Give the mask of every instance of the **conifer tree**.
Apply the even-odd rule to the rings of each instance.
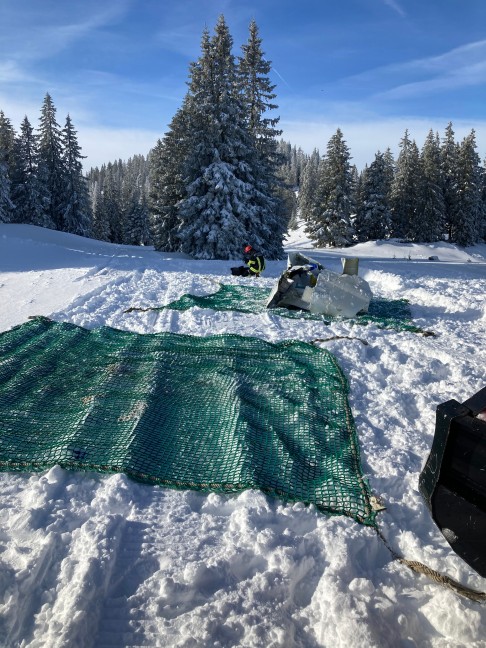
[[[451,243],[456,240],[459,220],[460,207],[459,203],[460,199],[459,190],[459,147],[455,140],[455,138],[451,121],[446,128],[441,150],[441,169],[443,185],[445,224],[448,239]]]
[[[181,243],[178,236],[179,216],[178,212],[181,201],[187,197],[185,178],[185,167],[191,144],[188,135],[190,131],[189,120],[188,98],[186,98],[182,106],[175,114],[163,139],[159,140],[150,154],[149,162],[150,176],[149,204],[151,216],[151,230],[155,248],[159,250],[171,252],[179,251]]]
[[[92,201],[92,211],[93,215],[92,228],[92,235],[95,239],[110,242],[110,232],[108,220],[104,209],[103,192],[103,178],[100,172],[98,179],[92,181],[91,187]]]
[[[419,216],[416,196],[417,188],[421,186],[421,177],[419,163],[419,152],[415,141],[411,141],[407,129],[400,143],[400,152],[397,160],[396,171],[391,190],[392,220],[392,235],[409,240],[415,240],[416,226]]]
[[[306,231],[318,246],[335,246],[340,247],[350,245],[354,235],[351,216],[355,209],[352,170],[350,162],[351,155],[339,127],[328,143],[326,156],[321,165],[316,205],[312,211],[311,218],[306,227]]]
[[[482,221],[480,227],[480,239],[486,240],[486,159],[483,164],[482,171]]]
[[[418,217],[416,224],[414,240],[426,242],[437,241],[441,239],[445,224],[445,211],[441,165],[440,139],[430,130],[423,147],[420,160],[421,165],[422,183],[418,197]]]
[[[483,217],[482,190],[482,176],[479,156],[476,150],[475,132],[473,129],[470,134],[464,138],[460,146],[458,159],[459,169],[458,178],[459,194],[460,198],[455,231],[453,241],[462,246],[472,245],[480,239]]]
[[[389,202],[390,190],[390,179],[387,169],[385,154],[377,151],[374,161],[364,171],[361,178],[359,196],[359,201],[355,223],[356,234],[359,241],[376,240],[389,238],[391,229],[391,210]]]
[[[3,111],[0,111],[0,150],[2,153],[3,162],[7,165],[7,171],[11,179],[15,173],[16,165],[16,136],[15,131],[11,123],[11,120],[6,117]]]
[[[302,172],[301,183],[299,189],[298,204],[301,218],[305,221],[308,221],[312,212],[312,209],[315,204],[318,186],[320,157],[319,151],[315,148],[309,158]]]
[[[14,206],[10,197],[10,180],[8,174],[8,168],[6,162],[3,162],[0,149],[0,223],[5,223],[9,222]]]
[[[9,222],[14,219],[15,205],[14,201],[12,200],[16,179],[15,175],[18,162],[17,157],[15,131],[10,120],[5,115],[3,111],[0,111],[0,162],[3,166],[2,175],[2,204],[3,222]]]
[[[122,185],[122,208],[124,215],[124,243],[131,245],[144,245],[150,243],[149,220],[145,188],[146,182],[146,168],[144,156],[136,155],[129,159],[124,165]]]
[[[55,224],[51,221],[48,213],[50,198],[45,182],[39,167],[36,136],[26,115],[20,126],[20,134],[17,140],[17,146],[18,154],[17,167],[15,175],[17,180],[13,191],[13,199],[16,206],[14,221],[53,229]]]
[[[269,238],[269,233],[263,231],[265,226],[261,221],[260,197],[252,171],[255,160],[255,150],[246,123],[240,99],[236,91],[237,85],[235,62],[231,52],[232,40],[223,16],[218,21],[213,38],[205,31],[203,35],[201,57],[192,67],[189,88],[191,150],[187,159],[186,176],[188,195],[181,203],[178,210],[180,221],[178,235],[181,241],[182,251],[193,255],[197,258],[240,258],[243,247],[250,237],[253,246],[265,252],[265,243]],[[260,226],[260,232],[255,231],[256,221]]]
[[[269,165],[273,165],[273,171],[278,164],[277,145],[276,138],[283,132],[277,128],[279,117],[272,117],[267,115],[279,107],[274,103],[276,96],[274,91],[276,86],[272,84],[268,76],[271,70],[271,62],[265,59],[261,40],[256,23],[253,19],[249,27],[249,38],[247,43],[242,46],[243,56],[239,57],[238,67],[239,81],[242,95],[243,105],[246,114],[249,130],[255,139],[258,149],[263,153],[263,157]]]
[[[64,201],[64,211],[62,217],[62,231],[85,236],[91,236],[92,218],[89,199],[87,182],[82,173],[81,150],[77,140],[77,135],[68,114],[62,134],[62,141],[63,183],[65,188]]]
[[[56,229],[62,230],[66,205],[65,198],[66,185],[64,171],[62,137],[61,131],[56,119],[56,109],[48,92],[43,103],[38,131],[39,135],[38,143],[39,159],[39,172],[45,180],[49,196],[48,216]]]
[[[110,233],[110,242],[120,244],[124,244],[125,222],[121,201],[121,190],[122,164],[121,160],[114,163],[109,163],[106,167],[103,188],[103,194],[100,209],[102,213],[101,218],[105,220]]]
[[[279,157],[276,138],[283,132],[277,128],[279,117],[269,115],[279,107],[274,102],[276,97],[275,88],[268,76],[271,70],[271,62],[265,59],[261,40],[255,20],[250,23],[248,42],[242,46],[242,56],[239,57],[237,70],[243,109],[256,152],[253,157],[252,174],[254,178],[259,220],[251,223],[259,235],[267,236],[263,243],[263,252],[270,258],[280,258],[283,252],[282,241],[289,222],[293,214],[288,212],[285,187],[278,178]],[[254,237],[255,233],[250,232],[250,236]]]
[[[130,200],[125,218],[126,225],[125,236],[125,244],[132,245],[147,245],[151,239],[149,225],[149,216],[147,203],[145,195],[141,189],[138,188],[131,193]]]

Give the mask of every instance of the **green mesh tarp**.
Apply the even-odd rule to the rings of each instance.
[[[363,524],[374,525],[368,488],[361,471],[356,432],[347,399],[348,386],[333,354],[299,341],[286,341],[274,345],[259,339],[228,334],[203,338],[171,333],[138,334],[107,328],[88,330],[69,324],[37,318],[0,335],[0,470],[38,471],[57,464],[70,469],[121,472],[143,482],[178,488],[232,492],[255,487],[286,500],[313,503],[323,512],[348,515]]]
[[[189,294],[184,294],[177,300],[165,305],[146,308],[131,307],[126,312],[153,310],[157,311],[166,309],[184,311],[196,306],[216,310],[228,310],[249,313],[260,313],[265,312],[295,319],[317,320],[328,323],[336,319],[327,315],[317,314],[299,310],[290,310],[286,308],[267,309],[266,305],[270,293],[268,289],[255,286],[231,285],[221,284],[217,292],[208,295],[200,296]],[[412,319],[408,301],[404,299],[392,300],[377,297],[373,297],[370,304],[368,313],[351,318],[352,323],[365,325],[369,323],[374,323],[381,328],[393,329],[399,331],[422,332],[422,330],[411,323]]]

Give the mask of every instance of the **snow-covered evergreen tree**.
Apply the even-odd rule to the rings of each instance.
[[[64,222],[64,215],[66,207],[66,181],[64,172],[62,134],[59,125],[56,120],[56,111],[51,96],[47,93],[42,106],[38,132],[39,172],[44,179],[49,193],[50,201],[48,208],[48,215],[50,220],[58,230],[62,230]]]
[[[455,138],[451,121],[446,128],[441,150],[441,168],[443,187],[445,218],[445,225],[448,239],[451,243],[456,240],[460,212],[459,173],[459,147],[455,140]]]
[[[3,200],[2,206],[3,222],[9,222],[15,218],[15,204],[13,200],[13,193],[16,182],[15,176],[18,162],[17,158],[16,141],[15,131],[10,120],[5,115],[3,111],[0,111],[0,162],[3,166],[2,176],[3,176],[2,184]]]
[[[277,149],[277,137],[283,132],[277,129],[279,117],[269,115],[279,107],[274,102],[276,95],[274,91],[275,87],[271,82],[268,76],[271,70],[271,62],[265,58],[256,22],[253,20],[250,25],[248,42],[241,47],[243,55],[238,58],[238,74],[243,110],[246,116],[247,125],[256,150],[251,171],[254,179],[256,191],[255,195],[258,202],[258,220],[253,219],[252,224],[257,234],[266,238],[261,247],[263,252],[270,258],[280,258],[283,252],[282,241],[292,214],[288,212],[282,185],[278,178],[279,157]],[[250,240],[254,240],[255,234],[250,233]]]
[[[106,167],[103,186],[103,193],[100,208],[103,218],[108,226],[110,233],[110,242],[120,244],[124,244],[125,223],[121,195],[122,171],[122,163],[121,160],[114,163],[108,163]]]
[[[20,131],[17,141],[18,158],[17,163],[17,168],[15,173],[16,181],[13,191],[13,199],[16,205],[15,214],[15,222],[29,224],[49,228],[55,228],[49,216],[48,212],[50,201],[50,196],[45,181],[39,168],[36,135],[26,115],[21,124]]]
[[[0,150],[2,153],[3,162],[7,165],[7,171],[11,178],[15,172],[16,164],[16,135],[10,119],[6,117],[3,111],[0,111]]]
[[[10,180],[8,174],[8,168],[6,162],[2,161],[1,149],[0,151],[0,223],[5,223],[9,222],[14,206],[10,196]]]
[[[350,151],[339,128],[328,142],[326,155],[321,164],[316,204],[311,213],[311,219],[307,222],[306,231],[318,246],[335,246],[340,247],[350,245],[354,235],[351,217],[355,210],[354,199],[354,190]]]
[[[482,222],[480,228],[480,239],[486,240],[486,159],[483,164],[482,171]]]
[[[68,113],[62,135],[63,184],[65,188],[64,201],[64,208],[61,225],[63,231],[88,237],[92,234],[92,217],[89,198],[87,181],[82,173],[81,148],[78,143],[76,132]]]
[[[410,139],[407,129],[400,143],[400,152],[397,159],[396,170],[391,190],[392,220],[392,236],[400,237],[410,241],[415,240],[417,223],[420,216],[418,211],[417,194],[421,186],[421,171],[419,161],[419,151],[415,142]]]
[[[480,239],[482,227],[483,215],[482,192],[482,172],[480,164],[480,158],[476,150],[475,132],[473,129],[470,134],[464,138],[459,149],[458,164],[459,210],[457,216],[455,231],[453,229],[453,241],[462,246],[472,245]]]
[[[151,235],[149,225],[149,214],[148,207],[144,192],[140,189],[136,189],[131,195],[125,219],[126,224],[125,237],[125,244],[132,245],[147,245],[151,240]]]
[[[179,250],[181,243],[178,236],[179,216],[179,205],[183,199],[187,197],[185,177],[185,167],[191,144],[189,137],[189,99],[185,98],[182,106],[175,114],[163,139],[159,140],[149,156],[150,177],[149,203],[151,218],[151,230],[155,248],[159,250],[171,252]]]
[[[96,169],[97,173],[96,172],[97,177],[91,179],[90,189],[92,196],[92,212],[93,216],[92,227],[92,235],[95,239],[110,242],[110,229],[107,216],[104,207],[105,207],[103,197],[103,187],[104,177],[98,169]]]
[[[355,228],[358,241],[376,240],[390,237],[391,227],[391,217],[390,198],[391,184],[385,154],[377,151],[374,161],[364,171],[361,178],[358,198],[357,215],[355,221]]]
[[[189,88],[191,150],[187,159],[186,172],[188,195],[180,204],[178,212],[180,221],[178,234],[180,238],[182,250],[198,258],[208,259],[217,258],[224,259],[240,257],[244,245],[250,241],[254,247],[266,253],[265,244],[269,236],[261,219],[262,213],[261,204],[264,198],[256,187],[257,183],[252,171],[255,165],[256,153],[252,138],[248,129],[241,101],[236,91],[237,87],[236,67],[232,52],[232,39],[223,16],[220,16],[212,40],[206,30],[203,35],[201,58],[191,66],[191,77]],[[261,230],[256,231],[256,222]]]
[[[129,159],[124,166],[124,171],[122,183],[122,208],[124,215],[124,243],[132,245],[145,245],[151,242],[149,226],[149,216],[146,195],[146,169],[145,158],[139,154]]]
[[[312,212],[312,209],[315,204],[317,193],[319,178],[319,171],[320,157],[319,150],[315,148],[306,163],[302,172],[298,198],[298,205],[300,212],[300,216],[304,221],[308,221]]]
[[[441,165],[441,154],[439,137],[430,130],[422,149],[420,161],[421,165],[422,185],[418,194],[418,218],[415,222],[415,233],[413,240],[427,242],[431,242],[441,240],[445,225],[445,211]]]

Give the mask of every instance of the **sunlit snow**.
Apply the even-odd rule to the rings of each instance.
[[[0,473],[0,645],[10,647],[101,647],[105,646],[274,647],[485,647],[486,607],[459,596],[396,562],[375,532],[346,517],[326,517],[311,506],[286,504],[254,490],[231,496],[172,490],[138,484],[123,476],[76,473],[55,467],[44,473]],[[378,329],[377,325],[353,326],[345,320],[326,325],[316,321],[282,318],[270,311],[261,315],[204,309],[124,312],[131,307],[161,306],[187,293],[202,295],[217,291],[218,283],[254,283],[271,290],[286,261],[269,261],[264,275],[257,280],[230,276],[231,261],[198,261],[145,248],[113,245],[29,226],[1,224],[0,229],[0,332],[39,314],[90,328],[106,325],[142,333],[169,331],[201,336],[226,332],[259,337],[269,341],[331,339],[320,344],[334,353],[350,382],[350,401],[360,442],[363,468],[374,494],[381,497],[387,509],[377,515],[380,530],[396,553],[424,563],[477,590],[486,590],[486,582],[454,553],[434,523],[418,490],[418,477],[432,445],[436,405],[453,398],[461,403],[486,385],[486,244],[462,249],[444,243],[428,245],[370,242],[342,250],[316,250],[299,231],[290,233],[286,248],[301,250],[334,272],[340,272],[342,256],[360,257],[359,272],[379,297],[409,299],[415,324],[437,336]]]

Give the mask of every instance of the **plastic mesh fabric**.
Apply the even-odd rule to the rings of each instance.
[[[298,319],[315,320],[329,323],[337,318],[326,315],[312,313],[300,310],[290,310],[286,308],[267,309],[266,305],[269,295],[269,290],[259,287],[221,284],[218,291],[209,295],[199,296],[188,294],[184,294],[177,300],[166,305],[146,308],[131,307],[127,312],[152,310],[156,311],[167,309],[183,311],[195,307],[206,308],[216,310],[228,310],[249,313],[274,313],[283,317]],[[355,324],[366,325],[373,322],[380,328],[393,329],[398,331],[423,332],[421,328],[415,326],[411,323],[412,319],[408,301],[404,299],[392,300],[377,297],[373,297],[370,304],[368,313],[347,320]]]
[[[169,487],[228,492],[255,487],[288,501],[311,503],[329,514],[345,514],[362,523],[373,526],[375,515],[370,506],[369,490],[361,472],[358,442],[347,398],[348,384],[332,353],[295,340],[272,344],[259,339],[227,334],[200,338],[172,333],[138,334],[106,328],[87,330],[70,324],[37,318],[0,335],[0,470],[37,471],[57,464],[70,469],[123,472],[140,481]]]

